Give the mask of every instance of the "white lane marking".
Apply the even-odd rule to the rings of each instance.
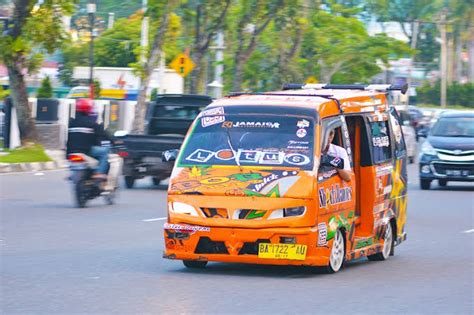
[[[0,176],[20,175],[23,175],[35,173],[38,171],[26,171],[24,172],[10,172],[0,173]],[[45,173],[59,172],[63,172],[67,170],[67,168],[61,168],[57,169],[49,170],[44,170]]]
[[[142,220],[144,222],[149,222],[160,221],[165,220],[168,218],[166,217],[161,217],[159,218],[154,218]]]
[[[466,233],[466,234],[470,233],[474,233],[474,229],[470,229],[470,230],[463,231],[462,233]]]
[[[41,176],[45,174],[42,172],[38,172],[33,174],[35,175],[33,176]]]

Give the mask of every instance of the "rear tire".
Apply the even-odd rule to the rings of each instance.
[[[444,187],[448,186],[447,185],[447,180],[445,179],[439,179],[438,182],[439,186]]]
[[[207,264],[209,262],[205,261],[187,260],[183,260],[183,263],[185,267],[190,268],[199,269],[204,268]]]
[[[368,256],[366,257],[371,261],[382,261],[388,259],[393,249],[394,245],[394,240],[391,223],[389,222],[386,227],[383,238],[384,238],[384,241],[382,251],[376,254]]]
[[[431,181],[432,180],[426,180],[420,179],[420,186],[422,190],[428,190],[430,189]]]
[[[84,182],[85,181],[81,180],[75,184],[75,188],[74,186],[75,193],[76,205],[78,208],[85,208],[88,199],[85,191]]]
[[[126,176],[124,177],[125,183],[126,188],[131,189],[133,188],[135,180],[135,178],[131,176]]]
[[[337,230],[335,235],[334,238],[331,250],[329,261],[327,268],[328,273],[335,273],[339,271],[341,269],[344,262],[345,254],[345,246],[344,237],[341,231],[342,230]]]

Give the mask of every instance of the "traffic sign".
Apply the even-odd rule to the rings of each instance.
[[[176,58],[171,62],[170,67],[173,69],[180,75],[183,77],[187,76],[190,72],[194,69],[195,65],[191,59],[187,54],[181,53],[176,56]]]

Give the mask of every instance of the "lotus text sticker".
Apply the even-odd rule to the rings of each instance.
[[[220,150],[215,153],[215,158],[219,159],[220,160],[230,160],[234,158],[234,153],[229,149],[222,149],[224,150]]]
[[[325,222],[318,224],[318,246],[326,246],[327,244],[327,227]]]
[[[305,128],[309,127],[310,123],[310,122],[304,119],[302,120],[297,122],[297,127],[300,128]]]
[[[193,234],[196,232],[210,232],[212,228],[203,226],[197,226],[182,224],[175,224],[165,223],[164,225],[164,229],[167,230],[173,230],[181,232]]]
[[[284,154],[281,152],[262,152],[261,155],[259,162],[259,164],[272,164],[279,165],[283,163]]]
[[[214,152],[201,149],[197,149],[191,154],[187,157],[186,156],[186,160],[203,163],[208,161],[208,160],[212,158],[215,153]]]
[[[302,129],[298,129],[296,133],[296,135],[300,138],[302,138],[306,136],[307,135],[307,131],[305,129],[301,128]]]
[[[295,165],[305,165],[310,163],[310,158],[305,155],[297,153],[290,153],[292,154],[287,154],[284,158],[285,161],[290,164]]]
[[[246,163],[258,163],[260,156],[262,152],[258,151],[250,150],[239,150],[238,154],[239,158],[239,162]]]

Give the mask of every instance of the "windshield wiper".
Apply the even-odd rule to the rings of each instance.
[[[228,127],[224,127],[226,130],[227,137],[227,141],[231,150],[232,150],[233,156],[237,166],[238,166],[241,172],[243,172],[243,170],[240,164],[240,162],[237,156],[237,152],[234,148],[234,146],[232,142],[232,140],[229,129]]]

